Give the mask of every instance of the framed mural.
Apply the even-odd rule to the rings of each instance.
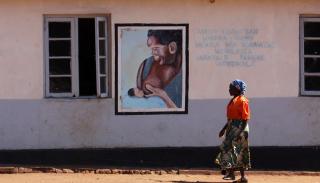
[[[116,64],[115,68],[116,72],[116,93],[115,110],[116,114],[168,114],[166,113],[184,114],[188,113],[188,24],[115,24]]]

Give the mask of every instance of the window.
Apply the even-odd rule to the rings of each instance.
[[[320,95],[320,18],[308,17],[302,17],[300,20],[300,49],[301,54],[300,58],[301,78],[300,77],[301,85],[301,95]]]
[[[45,17],[45,23],[44,27],[45,37],[45,54],[46,76],[46,97],[105,97],[109,96],[109,87],[110,75],[108,72],[109,57],[108,52],[108,38],[109,40],[107,17],[102,17],[90,16],[88,17]]]

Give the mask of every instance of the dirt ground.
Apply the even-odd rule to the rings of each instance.
[[[27,173],[25,174],[0,174],[0,183],[226,183],[232,181],[226,181],[222,180],[220,175],[203,175],[195,174],[197,175],[183,174],[178,175],[176,174],[165,174],[161,175],[151,174],[144,175],[134,174],[130,175],[118,174],[97,174],[91,173],[87,174],[77,173],[66,174],[60,173]],[[308,175],[296,175],[298,174],[280,175],[250,174],[248,176],[249,182],[254,183],[320,183],[320,176]]]

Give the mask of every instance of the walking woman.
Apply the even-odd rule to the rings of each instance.
[[[220,132],[219,137],[225,136],[224,140],[220,146],[220,152],[215,161],[221,168],[225,175],[222,179],[229,180],[235,180],[235,176],[234,171],[239,170],[242,178],[234,182],[244,183],[249,182],[245,176],[245,170],[248,170],[250,167],[250,155],[248,143],[248,136],[249,130],[248,121],[250,118],[250,114],[249,101],[244,95],[246,89],[246,85],[244,81],[239,80],[235,80],[230,83],[229,88],[229,94],[234,97],[230,101],[227,107],[227,122]]]

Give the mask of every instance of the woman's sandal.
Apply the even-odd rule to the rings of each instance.
[[[240,178],[239,180],[235,181],[232,182],[234,183],[248,183],[248,180],[245,178]]]
[[[235,180],[235,174],[233,173],[227,173],[223,178],[223,180]]]

